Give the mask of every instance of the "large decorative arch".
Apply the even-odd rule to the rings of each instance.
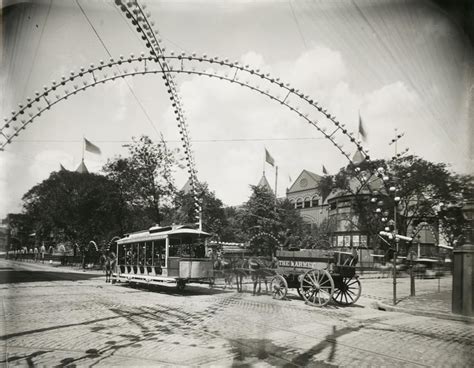
[[[281,249],[283,246],[279,239],[274,236],[273,234],[265,232],[258,232],[258,233],[252,236],[247,243],[249,247],[254,240],[264,237],[269,238],[275,241]]]
[[[423,229],[426,229],[430,231],[437,245],[439,244],[439,237],[432,225],[425,221],[422,221],[413,229],[410,235],[410,236],[413,240]]]
[[[345,150],[342,144],[336,141],[336,138],[345,138],[358,150],[364,153],[366,160],[370,160],[367,149],[363,148],[360,141],[356,141],[353,133],[349,132],[343,124],[307,96],[268,74],[259,73],[259,69],[253,69],[249,66],[241,66],[236,62],[232,63],[224,59],[201,57],[181,55],[162,55],[158,57],[147,56],[143,53],[137,57],[132,54],[127,58],[121,56],[116,60],[112,58],[107,62],[100,60],[98,64],[90,64],[89,68],[81,67],[78,72],[72,70],[69,76],[62,76],[59,82],[53,80],[49,86],[44,86],[42,92],[36,91],[34,98],[27,97],[25,103],[18,105],[18,111],[12,111],[11,117],[5,117],[4,124],[0,130],[3,140],[0,144],[1,151],[28,126],[35,119],[55,105],[82,91],[100,84],[129,76],[152,74],[168,75],[183,74],[206,76],[238,85],[264,95],[287,108],[313,126],[327,139],[351,162],[350,152]],[[298,104],[305,105],[313,110],[313,114],[321,115],[331,122],[334,130],[328,134],[327,129],[315,115],[311,117],[309,112],[303,113]],[[249,80],[242,81],[246,77],[258,77],[268,84],[267,88],[254,83]],[[224,69],[223,73],[211,69],[216,64]],[[195,65],[201,66],[206,63],[209,68],[198,70]],[[187,131],[179,124],[182,131],[187,137]],[[172,105],[176,108],[175,113],[180,114],[173,101]],[[293,97],[297,102],[292,102],[288,96]],[[169,67],[167,71],[163,72],[163,66]],[[12,132],[6,130],[13,126]],[[119,70],[108,71],[115,67]],[[18,126],[14,126],[15,122],[19,122]],[[274,88],[271,92],[269,86]],[[240,71],[240,77],[236,76]]]
[[[49,86],[44,86],[42,92],[35,92],[34,98],[27,98],[25,103],[18,105],[18,111],[12,111],[10,117],[5,117],[4,125],[0,129],[0,152],[13,141],[35,119],[55,105],[82,91],[100,84],[129,76],[152,74],[161,74],[173,107],[187,161],[196,213],[201,214],[201,207],[197,198],[197,175],[182,103],[174,76],[178,74],[191,74],[215,78],[242,86],[261,94],[284,106],[313,126],[341,152],[351,164],[350,150],[346,149],[340,141],[343,139],[362,153],[366,161],[370,161],[368,150],[363,148],[360,141],[334,116],[321,107],[318,102],[289,84],[282,82],[279,78],[246,65],[241,65],[238,61],[232,62],[227,58],[209,57],[205,54],[198,56],[194,53],[190,54],[183,53],[176,55],[172,52],[166,55],[158,35],[158,30],[153,29],[154,23],[149,12],[145,12],[145,5],[140,5],[137,0],[124,2],[120,0],[115,0],[116,5],[122,10],[140,35],[149,51],[149,55],[142,54],[136,58],[132,53],[128,58],[121,56],[116,59],[111,58],[108,62],[100,61],[87,67],[81,67],[78,72],[72,71],[69,76],[62,76],[60,82],[52,81]],[[364,176],[357,178],[364,185]],[[325,119],[326,125],[321,123],[321,118]],[[108,74],[113,67],[117,69]]]

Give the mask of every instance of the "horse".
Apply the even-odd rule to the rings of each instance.
[[[236,281],[236,285],[238,293],[243,291],[243,278],[247,276],[249,271],[247,271],[249,268],[249,261],[248,259],[240,258],[241,259],[237,259],[233,262],[232,269],[233,269]]]
[[[231,271],[231,267],[232,267],[231,263],[221,258],[219,258],[214,261],[213,265],[214,269],[218,275],[222,275],[224,279],[224,289],[226,289],[228,285],[230,289],[233,287],[233,275]]]
[[[112,253],[108,255],[105,262],[106,278],[106,283],[109,282],[111,282],[111,279],[112,273],[115,267],[115,261],[116,263],[115,255]]]

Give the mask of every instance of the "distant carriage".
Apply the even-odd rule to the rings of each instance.
[[[113,281],[121,281],[135,283],[156,284],[173,282],[181,291],[188,282],[196,282],[211,283],[213,278],[213,261],[206,256],[205,241],[211,235],[196,228],[192,225],[176,225],[165,227],[154,226],[147,230],[131,233],[116,241],[117,264],[113,273]]]

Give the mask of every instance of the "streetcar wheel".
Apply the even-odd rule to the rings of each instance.
[[[178,290],[181,291],[185,289],[186,283],[184,280],[178,280],[176,285]]]
[[[331,297],[333,293],[334,289],[334,283],[332,278],[330,274],[325,270],[312,269],[306,272],[303,276],[300,283],[301,291],[304,300],[309,304],[320,307],[327,305],[331,301]]]
[[[345,306],[354,304],[359,298],[361,294],[361,284],[358,278],[348,278],[344,277],[339,285],[338,284],[334,291],[333,298],[336,303],[340,305],[345,305]]]
[[[271,288],[272,298],[280,300],[285,298],[287,293],[288,287],[287,283],[284,277],[280,275],[276,275],[272,278],[271,283]]]

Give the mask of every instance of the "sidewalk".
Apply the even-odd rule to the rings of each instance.
[[[96,269],[82,269],[81,267],[69,265],[61,265],[60,262],[46,262],[42,263],[41,261],[33,262],[23,260],[7,259],[2,258],[7,262],[10,262],[19,265],[24,265],[30,268],[36,268],[39,270],[45,270],[53,272],[62,272],[85,273],[100,276],[104,275],[104,271]]]
[[[419,316],[432,317],[443,319],[459,321],[470,323],[474,323],[474,317],[465,316],[457,314],[451,313],[452,299],[452,294],[451,290],[442,290],[439,292],[435,291],[430,293],[423,294],[413,297],[406,297],[399,300],[396,306],[386,301],[378,301],[374,303],[377,309],[396,312],[401,312]]]

